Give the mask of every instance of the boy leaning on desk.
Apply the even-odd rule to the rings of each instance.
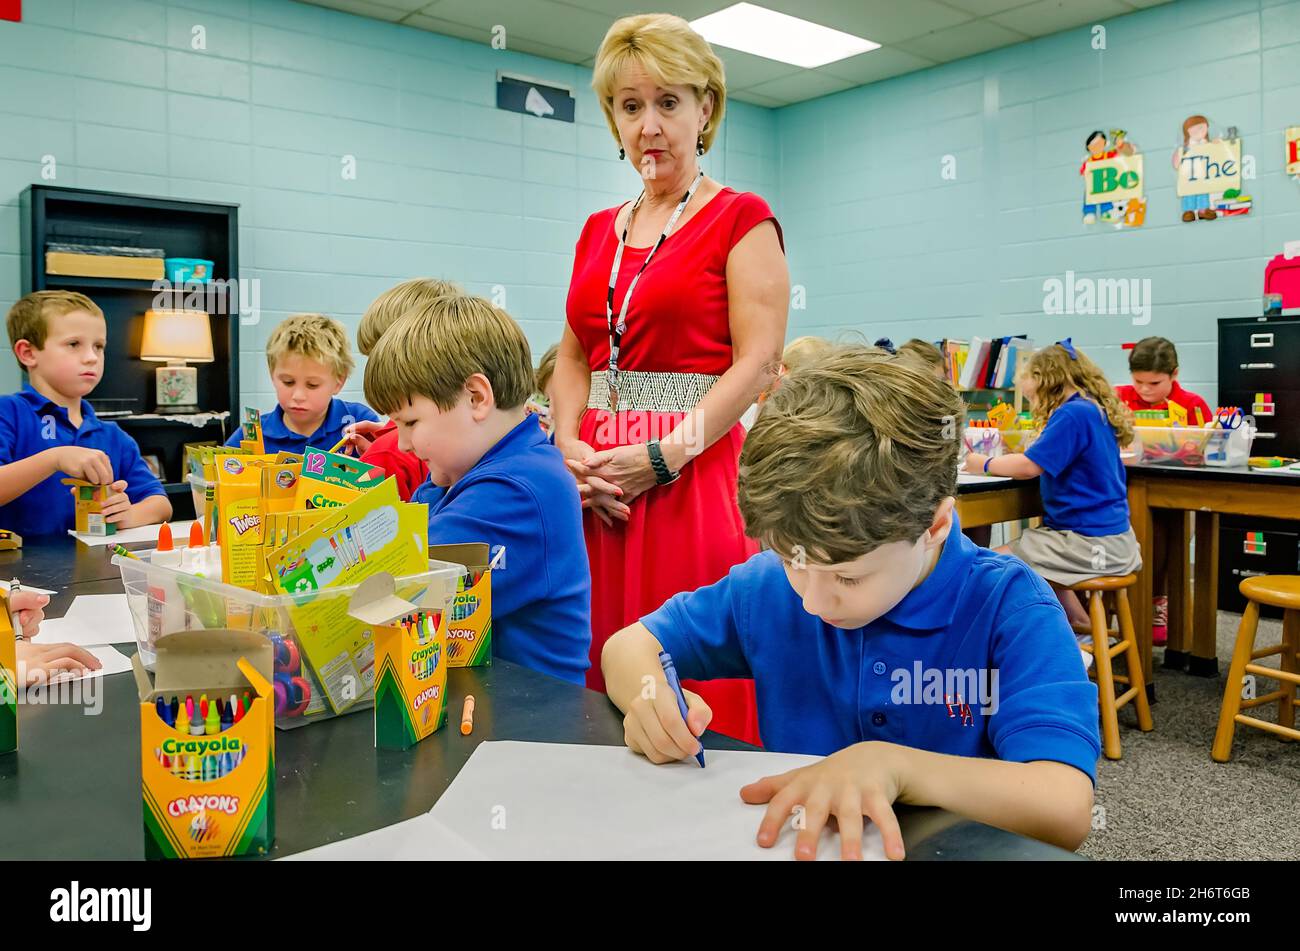
[[[1047,584],[1018,559],[977,547],[961,533],[955,509],[957,460],[964,419],[960,397],[950,385],[873,347],[840,347],[786,377],[750,430],[740,460],[738,495],[747,531],[766,547],[713,585],[678,595],[607,641],[601,658],[610,698],[624,713],[626,744],[657,764],[693,757],[713,714],[700,697],[687,691],[685,720],[661,667],[660,651],[668,651],[682,679],[754,678],[763,744],[770,750],[825,755],[819,763],[753,782],[739,791],[746,802],[768,805],[756,839],[769,848],[792,813],[799,815],[796,858],[815,858],[818,838],[832,815],[838,822],[844,858],[860,858],[864,816],[878,825],[889,858],[903,858],[903,844],[892,803],[932,806],[1074,850],[1090,831],[1098,743],[1098,691],[1088,680],[1066,615]]]

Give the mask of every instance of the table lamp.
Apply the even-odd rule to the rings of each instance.
[[[161,414],[198,413],[197,369],[186,363],[214,362],[213,345],[209,316],[206,312],[194,310],[150,310],[146,312],[141,351],[141,360],[166,363],[156,371],[156,395],[157,411]]]

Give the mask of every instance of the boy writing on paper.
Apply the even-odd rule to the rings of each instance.
[[[871,348],[844,347],[789,375],[769,399],[741,451],[738,496],[747,531],[768,547],[711,586],[680,594],[609,640],[601,658],[610,698],[624,712],[627,745],[658,764],[693,756],[712,713],[699,697],[687,691],[688,715],[684,722],[660,668],[658,652],[669,651],[682,678],[752,677],[756,684],[760,730],[767,749],[826,755],[818,764],[756,781],[740,790],[747,803],[769,803],[757,841],[771,847],[795,806],[804,806],[806,822],[796,841],[796,858],[813,858],[821,831],[832,814],[838,820],[844,858],[859,858],[864,815],[880,828],[888,857],[903,858],[903,845],[892,803],[935,806],[1071,849],[1088,835],[1099,743],[1097,690],[1087,679],[1065,614],[1047,584],[1017,559],[977,547],[961,534],[954,506],[963,410],[957,391],[925,370]]]
[[[405,315],[383,334],[369,356],[364,379],[366,399],[398,425],[399,450],[416,454],[429,468],[430,478],[417,489],[411,501],[429,505],[429,545],[486,542],[495,551],[505,547],[505,569],[492,575],[493,654],[579,685],[584,684],[590,646],[590,575],[582,531],[580,499],[560,452],[548,442],[535,416],[524,407],[535,383],[528,341],[511,316],[482,298],[458,295],[440,297]]]
[[[102,310],[85,295],[67,291],[42,291],[28,294],[15,303],[7,315],[7,329],[12,351],[29,378],[20,392],[0,398],[0,527],[24,535],[61,534],[74,527],[75,507],[71,492],[61,479],[69,477],[110,488],[102,509],[106,521],[123,528],[159,523],[170,518],[173,510],[162,486],[144,462],[137,444],[113,422],[99,420],[86,398],[103,377],[107,327]]]

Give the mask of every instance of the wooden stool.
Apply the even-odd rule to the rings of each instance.
[[[1097,680],[1104,755],[1110,760],[1121,759],[1121,748],[1117,710],[1130,702],[1135,702],[1139,727],[1144,733],[1154,729],[1127,593],[1127,589],[1136,583],[1136,575],[1129,574],[1122,576],[1101,576],[1085,580],[1069,586],[1071,591],[1088,593],[1092,645],[1080,645],[1081,649],[1093,654],[1095,675]],[[1114,674],[1113,660],[1121,654],[1125,655],[1126,675]],[[1127,685],[1128,689],[1117,697],[1115,683]],[[1113,613],[1116,618],[1116,629],[1111,629],[1109,617]],[[1106,604],[1107,595],[1112,599],[1113,606],[1109,611]],[[1117,642],[1112,646],[1110,642],[1113,636]]]
[[[1238,587],[1248,601],[1237,635],[1212,751],[1213,760],[1226,763],[1230,758],[1236,723],[1275,733],[1287,739],[1300,739],[1300,731],[1295,730],[1296,686],[1300,684],[1300,665],[1296,662],[1300,645],[1300,576],[1274,575],[1244,578]],[[1275,647],[1256,650],[1254,646],[1261,604],[1284,608],[1282,642]],[[1279,681],[1283,686],[1274,692],[1248,700],[1241,698],[1246,674]],[[1278,701],[1278,722],[1274,724],[1240,713],[1241,708],[1252,708],[1274,701]],[[1251,661],[1280,653],[1280,669],[1259,665]]]

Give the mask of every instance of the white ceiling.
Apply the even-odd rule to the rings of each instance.
[[[728,97],[770,107],[779,107],[1165,3],[1170,0],[754,0],[766,7],[878,42],[882,48],[810,70],[715,46],[726,67]],[[508,48],[556,60],[588,66],[612,21],[624,15],[662,8],[691,20],[731,5],[734,0],[674,0],[669,4],[636,4],[623,0],[298,0],[306,3],[480,42],[489,42],[494,25],[505,25]]]

